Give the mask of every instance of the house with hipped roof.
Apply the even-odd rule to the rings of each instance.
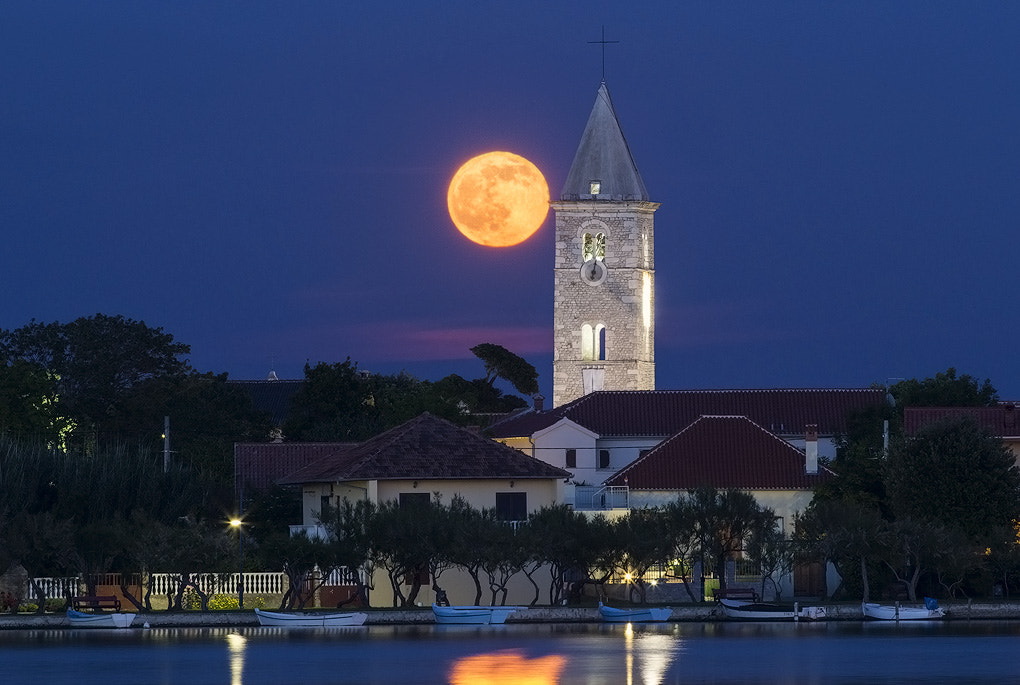
[[[817,449],[802,451],[743,416],[719,416],[705,415],[652,449],[646,454],[606,479],[606,486],[627,488],[631,508],[662,506],[675,500],[679,494],[705,487],[721,490],[735,488],[752,494],[758,503],[773,510],[783,531],[788,533],[793,516],[807,507],[813,496],[814,488],[832,477],[833,473],[818,463]]]
[[[571,481],[565,493],[568,502],[581,511],[621,512],[700,486],[748,489],[748,484],[762,484],[760,502],[774,508],[787,520],[810,501],[810,491],[828,472],[818,468],[819,461],[834,458],[837,437],[846,431],[851,413],[881,406],[886,400],[883,389],[814,389],[607,391],[591,393],[549,411],[529,410],[490,427],[490,437],[571,473]],[[674,469],[692,468],[683,481],[661,480]],[[640,489],[626,472],[642,473]],[[757,475],[764,469],[772,475],[764,480]]]
[[[494,509],[498,517],[508,522],[523,521],[534,511],[564,502],[564,481],[570,477],[569,472],[427,413],[358,444],[291,443],[247,444],[237,446],[235,453],[243,462],[255,455],[268,459],[275,452],[292,460],[306,459],[306,463],[276,482],[301,488],[303,521],[291,527],[292,533],[303,531],[313,537],[326,535],[317,518],[326,505],[336,506],[345,499],[350,501],[367,500],[376,503],[391,501],[412,505],[424,499],[448,504],[457,495],[476,509]],[[451,600],[468,604],[474,596],[474,587],[467,575],[451,571],[443,575],[442,584]],[[508,603],[522,602],[533,595],[533,585],[520,578],[520,588],[511,583]],[[432,589],[424,586],[418,597],[425,604],[435,600]],[[385,575],[378,580],[376,587],[386,587]],[[383,592],[382,604],[389,604],[390,596]]]

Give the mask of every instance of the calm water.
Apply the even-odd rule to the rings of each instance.
[[[870,623],[834,623],[762,624],[743,623],[618,625],[588,624],[396,627],[290,630],[269,628],[0,631],[0,681],[3,685],[65,683],[139,684],[396,683],[618,684],[713,683],[895,683],[1020,682],[1020,622]]]

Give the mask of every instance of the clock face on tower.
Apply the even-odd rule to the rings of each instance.
[[[607,268],[603,261],[595,257],[584,262],[580,269],[580,274],[582,281],[589,285],[594,286],[600,285],[605,281],[608,274]]]

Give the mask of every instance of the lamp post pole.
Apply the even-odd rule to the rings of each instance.
[[[238,587],[238,595],[239,609],[243,609],[243,594],[244,586],[243,563],[243,536],[242,521],[238,518],[230,520],[230,526],[237,528],[239,539],[239,564]]]

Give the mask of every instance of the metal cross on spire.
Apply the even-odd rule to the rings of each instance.
[[[605,35],[604,24],[602,27],[602,39],[599,41],[588,41],[589,44],[601,44],[602,48],[602,82],[605,83],[605,46],[608,44],[614,44],[620,42],[615,40],[609,41],[605,40]]]

